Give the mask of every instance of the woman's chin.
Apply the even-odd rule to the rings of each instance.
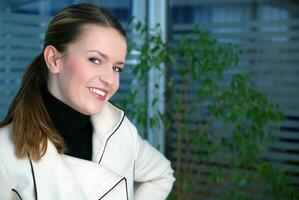
[[[90,116],[99,114],[101,112],[104,105],[105,104],[100,104],[102,105],[90,106],[87,108],[86,109],[85,115],[86,113],[86,115],[90,115]]]

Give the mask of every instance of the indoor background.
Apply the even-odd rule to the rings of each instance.
[[[61,9],[72,4],[82,2],[88,2],[103,6],[112,12],[125,26],[132,17],[140,20],[152,27],[158,22],[162,31],[161,36],[167,44],[174,44],[182,37],[191,32],[193,25],[199,25],[212,36],[216,38],[219,43],[226,44],[230,43],[239,46],[241,53],[239,65],[224,72],[224,80],[236,73],[248,73],[252,84],[261,91],[265,93],[271,103],[278,104],[284,115],[283,121],[276,130],[276,143],[270,146],[267,152],[262,155],[264,159],[274,164],[283,171],[290,180],[290,184],[298,190],[299,184],[299,52],[299,0],[167,0],[92,0],[88,1],[70,0],[0,0],[0,119],[3,119],[8,107],[20,84],[23,72],[32,59],[42,50],[44,32],[50,19]],[[179,135],[174,127],[167,130],[162,128],[154,131],[141,128],[141,134],[162,151],[172,161],[173,167],[177,167],[177,144]],[[213,190],[203,187],[211,172],[198,172],[201,168],[200,163],[194,162],[191,170],[187,172],[193,175],[191,194],[187,199],[220,199],[222,188],[217,188],[218,194]],[[113,100],[116,105],[130,89],[129,80],[132,79],[128,69],[121,77],[121,87],[119,93]],[[178,80],[173,82],[173,89],[180,93],[179,87],[187,87],[187,103],[197,103],[192,100],[194,95],[193,86]],[[151,88],[153,84],[162,80],[162,85],[167,78],[159,76],[161,72],[154,72],[149,75],[147,87]],[[200,147],[194,146],[189,154],[190,158],[184,158],[182,162],[188,163],[192,157],[197,155]],[[162,110],[172,106],[167,103],[167,98],[158,99],[158,104]],[[138,55],[128,57],[127,68],[138,61]],[[196,125],[201,119],[195,115],[188,119],[190,123]],[[171,67],[166,64],[164,69],[166,74],[173,73]],[[219,162],[209,163],[209,166],[219,165]],[[145,93],[145,98],[152,98],[151,94]],[[163,93],[163,87],[161,87],[158,95]],[[171,198],[175,199],[175,193]]]

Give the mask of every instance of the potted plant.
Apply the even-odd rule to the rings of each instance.
[[[166,135],[172,145],[170,154],[175,155],[172,164],[175,169],[176,183],[169,199],[185,200],[194,199],[204,199],[208,196],[213,199],[299,199],[299,193],[289,185],[287,178],[277,167],[261,158],[261,153],[266,150],[269,142],[274,142],[273,132],[283,118],[283,114],[279,110],[278,106],[271,104],[263,93],[252,87],[249,77],[244,74],[234,74],[227,78],[224,73],[230,68],[238,65],[240,53],[238,48],[232,45],[223,45],[202,29],[195,27],[191,33],[183,37],[177,42],[171,45],[164,43],[159,35],[159,25],[154,30],[150,30],[139,22],[130,24],[134,31],[139,34],[141,43],[130,41],[132,51],[138,52],[139,62],[129,67],[130,71],[135,78],[131,79],[132,89],[121,101],[122,106],[126,109],[144,131],[151,127],[159,126],[161,122],[165,127]],[[145,89],[148,78],[148,73],[151,68],[160,69],[161,64],[165,65],[167,69],[166,77],[165,104],[165,113],[158,112],[148,120],[148,105],[154,105],[158,99],[154,99],[150,102],[146,97],[141,100],[138,96],[141,88]],[[137,79],[138,87],[133,86]]]

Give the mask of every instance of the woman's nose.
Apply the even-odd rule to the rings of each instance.
[[[114,81],[114,72],[112,68],[114,67],[112,67],[108,66],[110,67],[105,67],[105,69],[101,75],[100,78],[100,80],[104,82],[105,84],[112,85]]]

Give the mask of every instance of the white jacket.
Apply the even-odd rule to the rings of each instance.
[[[88,161],[70,156],[59,154],[53,144],[49,140],[48,148],[46,153],[39,162],[34,162],[28,158],[24,159],[17,159],[15,153],[15,146],[11,138],[11,125],[5,127],[0,130],[0,200],[22,199],[27,200],[104,200],[162,200],[166,198],[172,187],[174,181],[173,174],[170,163],[166,158],[139,136],[134,125],[127,119],[122,111],[108,102],[100,114],[92,117],[93,133],[93,149],[92,161]],[[138,188],[134,187],[134,182],[141,182]]]

